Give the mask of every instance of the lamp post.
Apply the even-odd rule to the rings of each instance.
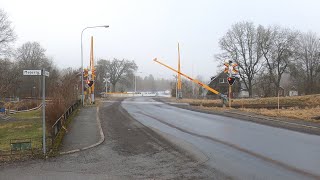
[[[83,107],[84,105],[84,81],[83,83],[84,79],[83,76],[84,71],[83,64],[83,43],[82,41],[83,37],[83,33],[86,29],[93,28],[107,28],[110,26],[108,25],[102,25],[100,26],[90,26],[83,29],[81,33],[81,83],[82,87],[81,85],[82,88],[81,93],[82,91],[81,95],[81,99]]]

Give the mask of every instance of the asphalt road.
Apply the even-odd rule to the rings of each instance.
[[[129,98],[122,102],[122,107],[135,119],[146,126],[150,128],[200,159],[205,160],[204,164],[223,173],[231,176],[236,179],[320,179],[320,137],[316,136],[254,123],[221,116],[196,112],[178,108],[152,100],[151,98],[143,97],[139,98]]]
[[[101,126],[105,136],[105,141],[100,145],[90,149],[70,154],[62,155],[44,160],[38,159],[29,161],[4,164],[0,164],[0,180],[19,180],[23,179],[38,180],[44,179],[48,180],[63,179],[75,179],[80,180],[103,179],[119,180],[128,179],[195,179],[230,179],[228,176],[213,168],[203,164],[205,157],[194,157],[193,154],[187,153],[174,144],[168,141],[164,137],[132,118],[121,106],[119,101],[103,102],[100,107],[98,116],[101,122]],[[62,150],[70,150],[73,148],[80,148],[91,143],[98,140],[97,135],[98,129],[93,128],[98,126],[93,124],[96,122],[94,115],[95,109],[89,108],[83,108],[79,114],[80,117],[75,118],[71,127],[69,130],[70,136],[65,139]]]

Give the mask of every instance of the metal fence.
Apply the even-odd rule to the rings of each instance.
[[[58,118],[52,127],[52,131],[51,135],[54,140],[55,138],[65,123],[65,120],[71,115],[73,111],[77,109],[77,108],[81,103],[81,101],[79,100],[77,101],[67,109],[67,111]]]

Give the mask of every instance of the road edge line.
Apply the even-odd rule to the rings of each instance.
[[[89,146],[78,149],[70,150],[65,152],[61,152],[59,153],[60,155],[71,154],[77,152],[79,152],[85,150],[90,149],[99,145],[103,143],[105,139],[105,136],[102,129],[100,117],[99,119],[99,105],[96,110],[96,118],[99,130],[100,136],[100,140],[96,143]]]

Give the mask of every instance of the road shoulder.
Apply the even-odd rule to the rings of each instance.
[[[234,109],[227,109],[224,111],[218,111],[203,109],[200,107],[196,106],[192,106],[184,104],[180,105],[179,103],[172,103],[168,102],[165,98],[154,98],[154,100],[165,103],[172,106],[192,111],[204,113],[224,116],[234,118],[240,120],[252,122],[269,126],[285,129],[299,132],[304,133],[316,135],[320,135],[320,123],[316,123],[310,122],[300,121],[292,119],[286,118],[268,117],[266,116],[249,113]]]

